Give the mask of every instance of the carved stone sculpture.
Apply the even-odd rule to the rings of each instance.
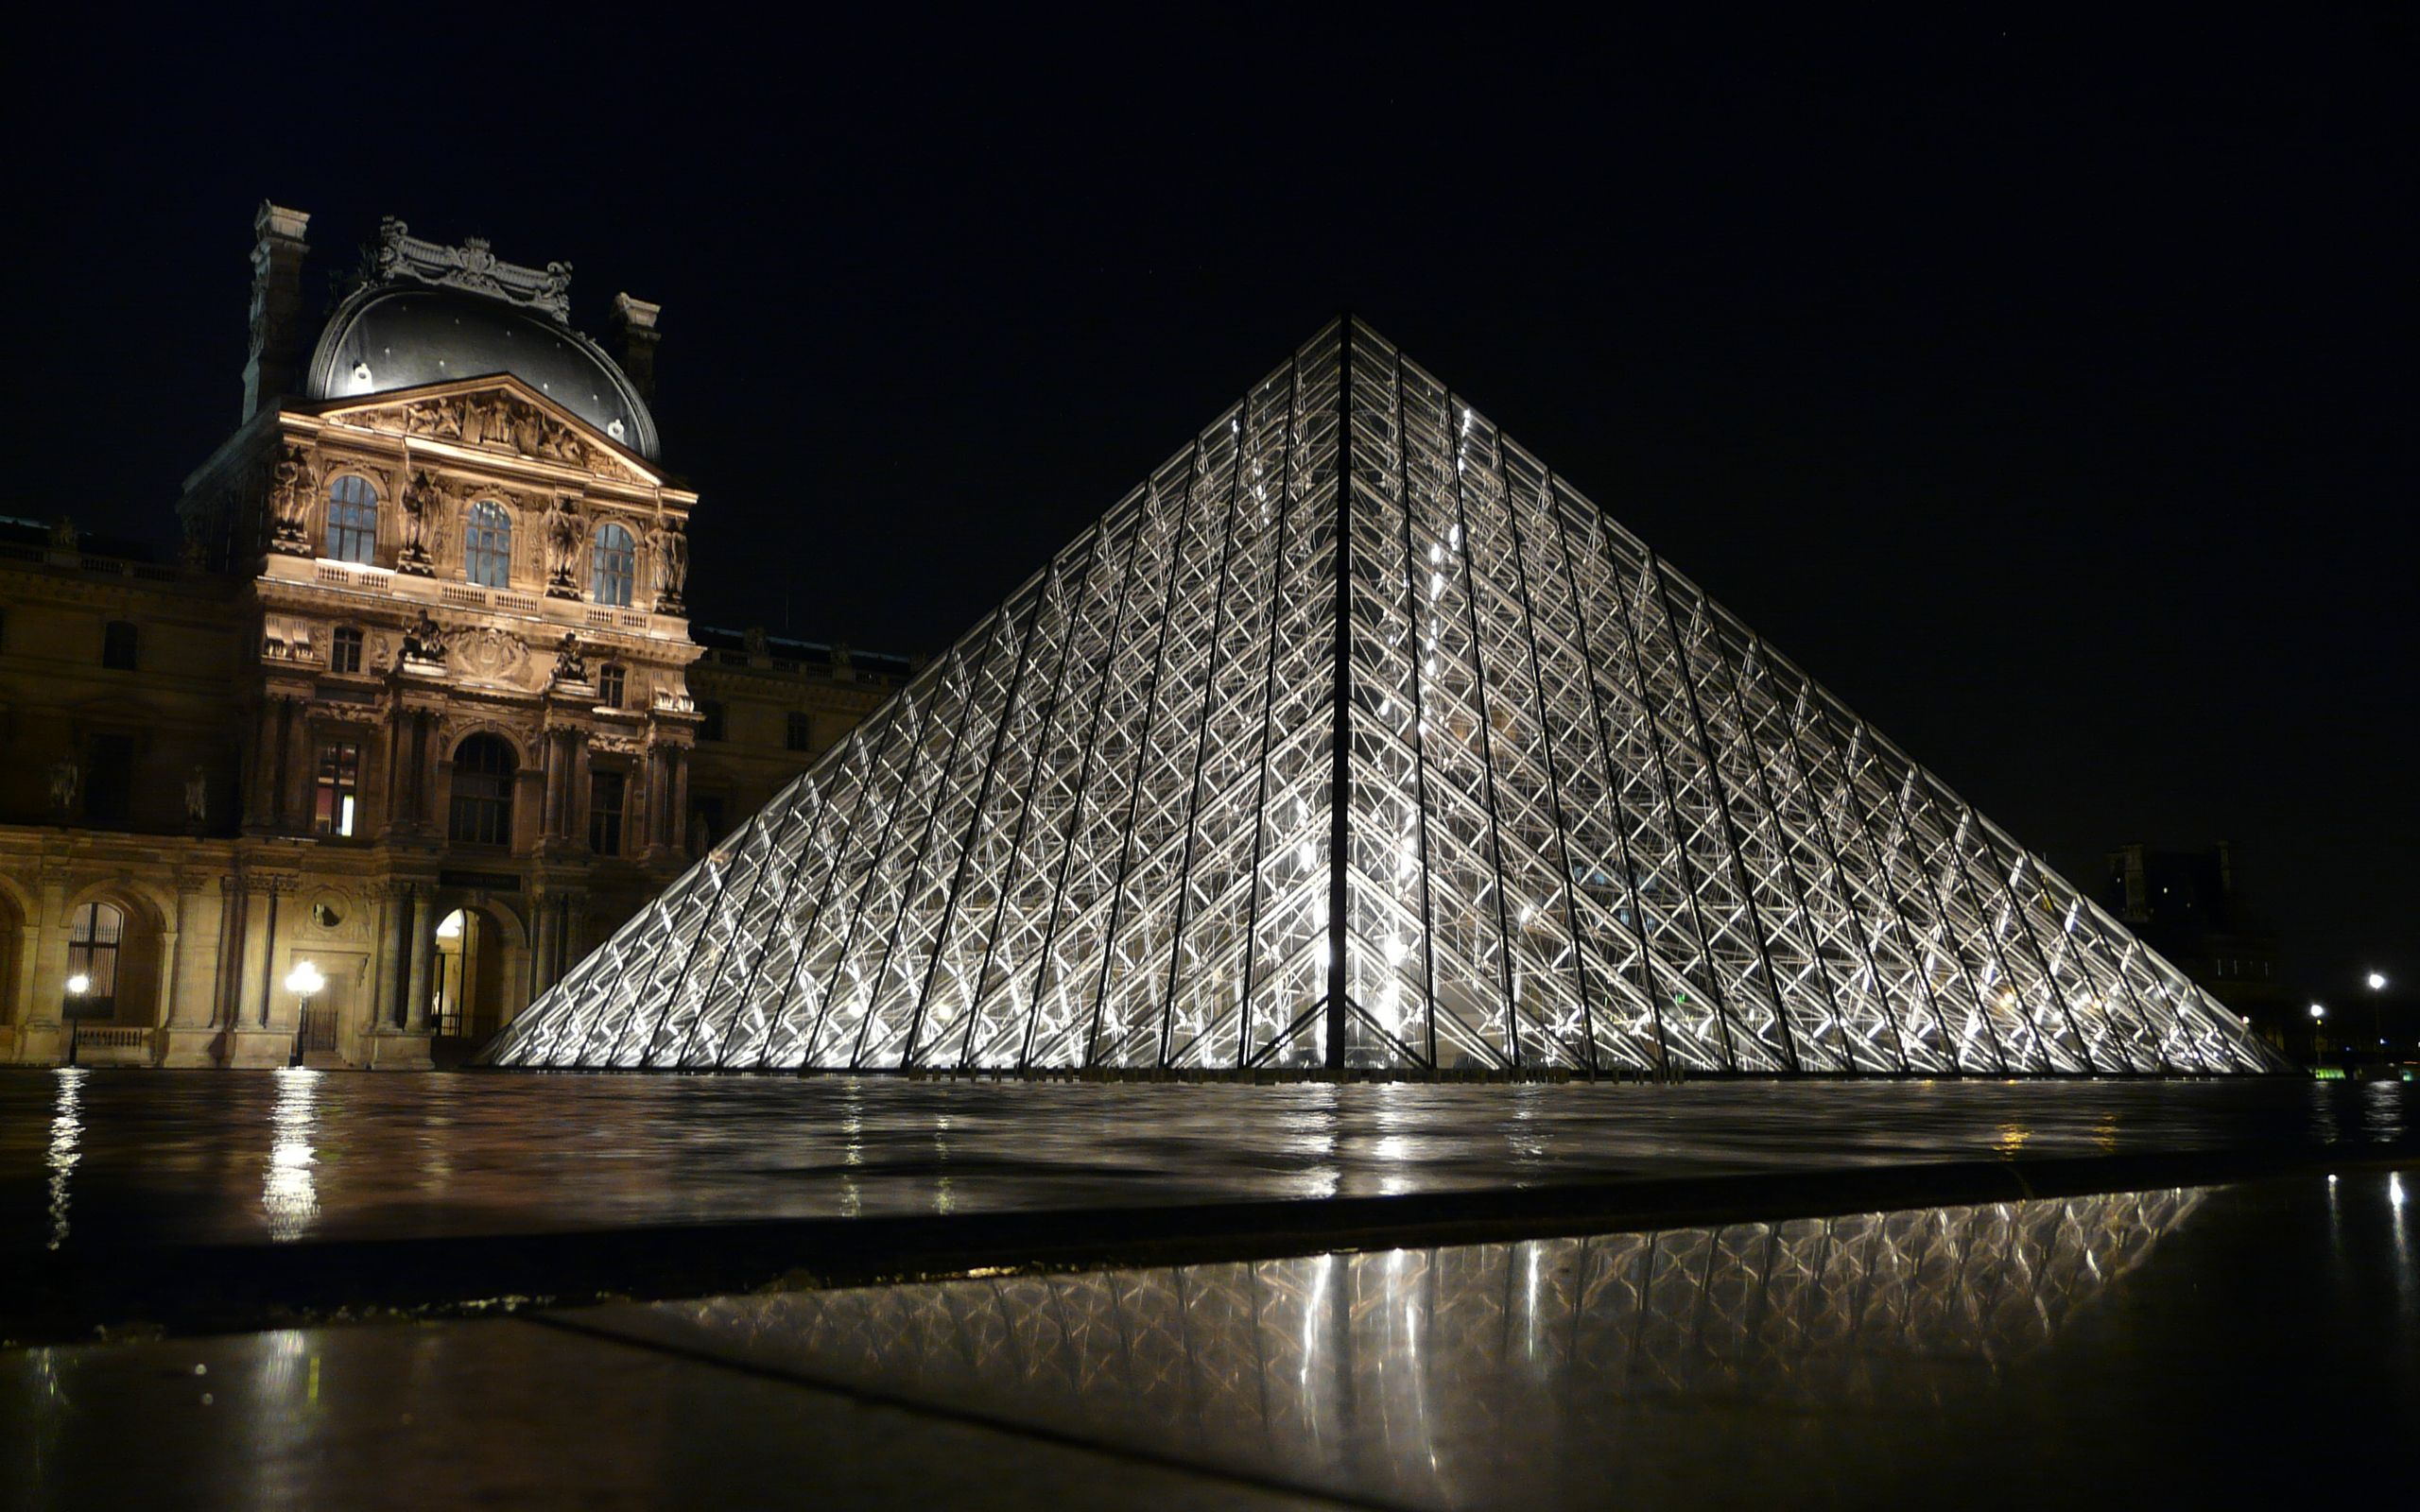
[[[398,571],[406,574],[429,576],[443,497],[432,474],[424,470],[414,473],[401,494],[403,544],[398,558]]]
[[[306,525],[307,512],[316,494],[316,472],[305,451],[300,445],[285,444],[272,469],[267,502],[271,526],[270,550],[284,555],[307,556],[312,555]]]
[[[587,683],[589,675],[577,632],[566,631],[559,644],[553,675],[555,680],[577,683]]]
[[[579,554],[587,527],[574,502],[559,498],[551,501],[542,522],[548,596],[579,598],[578,569]]]
[[[82,782],[80,767],[72,756],[63,756],[50,765],[48,773],[49,800],[55,813],[63,819],[73,815]]]
[[[683,594],[688,564],[688,551],[685,536],[678,522],[668,520],[649,529],[648,543],[654,561],[658,587],[657,606],[660,611],[678,612],[683,606]]]
[[[198,830],[206,824],[208,800],[208,774],[204,765],[198,763],[189,770],[184,786],[184,799],[185,815],[189,825]]]
[[[418,662],[443,665],[447,657],[447,649],[440,627],[426,610],[423,609],[415,625],[405,631],[402,641],[400,655],[404,662]]]

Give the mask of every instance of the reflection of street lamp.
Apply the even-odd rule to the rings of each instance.
[[[325,979],[312,961],[304,959],[296,963],[285,980],[285,987],[299,997],[298,1026],[292,1064],[301,1064],[311,998],[326,986]]]

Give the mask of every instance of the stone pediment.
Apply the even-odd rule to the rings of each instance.
[[[567,467],[620,481],[652,487],[663,481],[614,438],[601,433],[563,406],[508,373],[383,393],[355,401],[327,401],[311,407],[320,417],[341,426],[454,444],[479,451]]]

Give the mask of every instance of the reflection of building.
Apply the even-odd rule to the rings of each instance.
[[[2249,1020],[2265,1040],[2282,1049],[2304,1027],[2291,1021],[2296,1003],[2281,974],[2277,942],[2241,904],[2231,847],[2222,841],[2208,850],[2161,850],[2138,844],[2125,846],[2108,855],[2107,884],[2100,902],[2135,933],[2223,1005]]]
[[[331,1060],[407,1067],[493,1029],[683,867],[697,845],[844,732],[911,669],[898,661],[734,635],[700,646],[686,622],[687,525],[698,496],[665,470],[649,407],[657,307],[617,295],[618,360],[569,325],[568,265],[518,267],[475,240],[448,248],[387,222],[364,272],[312,339],[302,303],[306,215],[268,205],[258,215],[244,422],[185,482],[182,558],[172,566],[29,521],[0,524],[0,1060],[84,1062],[284,1064],[302,1026],[286,973],[307,958],[325,975],[303,1043]],[[715,704],[693,702],[692,663],[712,656]]]

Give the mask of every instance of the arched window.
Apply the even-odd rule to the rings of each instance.
[[[481,501],[473,505],[468,512],[465,532],[465,566],[467,582],[480,586],[502,589],[508,585],[510,557],[511,522],[504,507],[493,501]]]
[[[374,559],[378,498],[376,490],[366,478],[348,472],[337,477],[330,483],[323,556],[335,560],[368,564]]]
[[[517,763],[511,747],[498,735],[478,732],[464,740],[455,752],[452,772],[449,838],[457,844],[501,846],[511,840],[512,790]]]
[[[65,1009],[69,1018],[112,1018],[117,986],[119,949],[125,934],[126,915],[113,904],[96,902],[83,904],[75,911],[71,922]]]
[[[593,597],[596,604],[616,607],[629,607],[632,599],[635,555],[633,538],[624,526],[608,523],[598,529],[594,545]]]

